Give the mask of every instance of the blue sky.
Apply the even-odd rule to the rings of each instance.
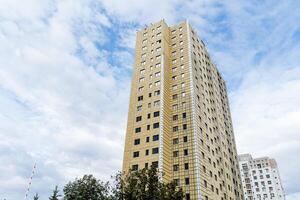
[[[255,156],[269,156],[277,159],[284,188],[287,194],[287,200],[300,200],[300,162],[297,158],[300,152],[300,25],[300,2],[291,0],[278,1],[270,0],[235,1],[195,0],[184,1],[174,0],[126,0],[63,0],[29,0],[22,4],[17,0],[2,0],[0,6],[0,172],[0,199],[16,200],[23,198],[33,164],[37,162],[37,172],[33,180],[30,197],[37,191],[45,200],[56,184],[61,188],[67,182],[89,172],[102,179],[107,179],[121,168],[125,132],[136,31],[145,25],[164,18],[169,25],[188,19],[206,45],[214,61],[222,73],[227,83],[235,133],[239,153],[251,153]]]

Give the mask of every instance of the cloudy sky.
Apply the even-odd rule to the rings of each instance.
[[[269,156],[277,159],[284,187],[287,194],[287,200],[300,200],[300,194],[300,64],[300,1],[292,0],[263,0],[241,1],[227,0],[223,1],[207,0],[74,0],[0,0],[0,199],[15,200],[23,199],[33,164],[37,162],[37,170],[30,193],[30,199],[37,191],[45,200],[56,184],[61,188],[68,181],[87,173],[91,173],[104,180],[121,168],[126,123],[136,30],[163,18],[171,25],[188,19],[206,44],[211,55],[227,82],[236,139],[239,153],[251,153],[255,156]]]

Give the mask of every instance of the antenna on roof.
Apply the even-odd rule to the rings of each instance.
[[[29,181],[27,189],[25,195],[24,200],[26,200],[28,196],[30,189],[30,188],[32,184],[32,180],[35,173],[36,167],[36,163],[34,163],[34,166],[33,166],[31,175]]]

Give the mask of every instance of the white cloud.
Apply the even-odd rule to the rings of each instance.
[[[130,72],[135,41],[135,29],[164,18],[170,25],[188,18],[201,36],[206,42],[212,56],[229,82],[235,132],[240,153],[248,152],[258,156],[271,156],[277,159],[284,184],[289,200],[297,199],[299,181],[299,163],[295,157],[295,152],[299,154],[299,91],[299,54],[300,50],[299,37],[295,36],[300,27],[295,21],[300,15],[292,8],[300,8],[294,1],[254,3],[226,1],[222,2],[206,0],[185,2],[179,1],[132,1],[70,1],[47,1],[29,0],[22,4],[17,0],[2,0],[0,6],[0,162],[6,164],[0,166],[0,194],[0,198],[19,199],[23,196],[33,163],[37,161],[38,167],[37,174],[33,182],[32,192],[38,192],[46,197],[56,184],[63,185],[66,181],[86,173],[92,173],[101,178],[106,178],[121,168],[127,109],[129,92]]]
[[[290,192],[297,191],[297,187],[300,173],[299,168],[300,163],[296,158],[296,152],[300,152],[300,117],[300,109],[299,105],[300,97],[300,68],[286,69],[278,68],[280,69],[273,68],[268,70],[262,69],[253,70],[244,78],[242,83],[238,90],[232,92],[231,95],[233,121],[237,143],[238,152],[243,153],[252,153],[256,156],[269,156],[277,159],[284,186]]]

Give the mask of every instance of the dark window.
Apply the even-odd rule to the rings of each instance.
[[[185,119],[186,117],[186,113],[182,113],[182,118]]]
[[[142,101],[143,100],[143,96],[139,96],[138,99],[138,101]]]
[[[133,156],[134,158],[139,157],[139,151],[135,151],[137,152],[133,152]]]
[[[145,168],[148,168],[148,163],[145,163]]]
[[[160,95],[160,90],[158,90],[154,92],[154,94],[155,96]]]
[[[142,116],[138,116],[137,118],[136,116],[136,122],[138,122],[142,120]]]
[[[189,185],[190,181],[189,183],[189,178],[185,178],[185,184],[188,185]]]
[[[183,130],[186,130],[187,128],[187,124],[183,124]]]
[[[179,165],[177,164],[175,165],[173,165],[173,171],[179,171]]]
[[[159,148],[152,148],[152,154],[158,154],[159,152]]]
[[[152,93],[149,93],[149,97],[153,96],[152,95]]]
[[[141,127],[137,127],[139,128],[135,128],[135,133],[137,133],[141,132]]]
[[[173,132],[177,132],[178,130],[178,126],[174,126],[176,127],[173,127]]]
[[[186,193],[186,200],[190,200],[190,194],[188,193]]]
[[[173,115],[173,121],[177,121],[178,119],[178,115]]]
[[[157,117],[161,114],[159,113],[161,112],[157,111],[155,112],[154,113],[154,117]]]
[[[176,139],[173,139],[173,144],[178,144],[179,143],[179,139],[178,138],[174,138]]]
[[[176,186],[179,186],[179,179],[174,179],[173,181]]]
[[[153,127],[154,129],[159,128],[159,122],[155,123],[154,122]]]
[[[151,115],[149,112],[147,115],[148,119],[150,119]]]
[[[184,166],[185,170],[188,170],[189,168],[189,163],[185,163]]]
[[[158,166],[158,161],[154,161],[156,162],[152,162],[152,166],[153,168],[157,168]]]
[[[188,149],[184,149],[184,154],[185,156],[188,155]]]
[[[134,145],[139,145],[140,143],[140,139],[135,139],[134,141]]]
[[[172,100],[177,99],[178,95],[176,94],[175,94],[171,97],[174,99]]]
[[[149,152],[148,148],[145,152],[146,157],[148,154],[149,156]]]
[[[138,170],[138,165],[132,165],[132,170],[134,171]]]
[[[150,125],[147,125],[147,130],[150,130]]]
[[[179,155],[179,151],[173,151],[173,157],[178,157]]]
[[[188,139],[187,136],[184,136],[183,139],[184,142],[187,142]]]
[[[159,135],[153,135],[153,141],[155,141],[159,140]]]

